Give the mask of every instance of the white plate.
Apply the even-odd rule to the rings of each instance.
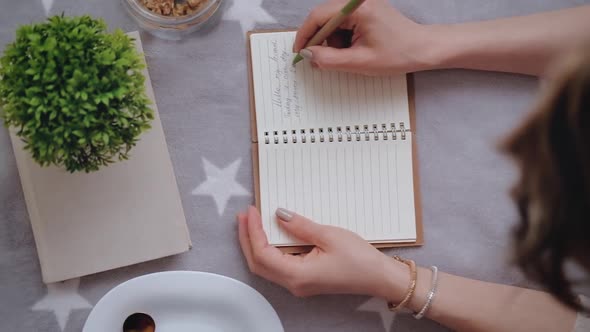
[[[122,332],[123,323],[128,316],[137,312],[147,313],[155,320],[156,332],[200,331],[206,332],[253,331],[284,331],[281,323],[275,311],[262,295],[249,286],[239,281],[220,275],[201,272],[176,271],[150,274],[129,280],[109,291],[96,305],[87,319],[83,332]]]

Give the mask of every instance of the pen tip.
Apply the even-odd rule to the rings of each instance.
[[[294,65],[301,61],[302,59],[303,61],[303,57],[299,54],[297,54],[294,58],[292,64],[293,65]]]

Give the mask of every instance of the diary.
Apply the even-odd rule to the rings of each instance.
[[[316,69],[307,60],[292,67],[293,54],[291,50],[295,36],[293,31],[263,31],[248,33],[248,56],[251,92],[252,140],[256,200],[270,244],[290,248],[285,251],[301,251],[303,243],[287,234],[275,220],[274,211],[279,207],[289,209],[320,223],[342,227],[352,231],[379,247],[422,244],[422,229],[415,143],[416,132],[411,83],[406,75],[387,77],[371,77],[339,72],[330,72]]]

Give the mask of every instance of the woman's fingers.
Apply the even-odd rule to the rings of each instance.
[[[313,36],[323,25],[340,11],[344,5],[346,1],[339,0],[337,1],[332,1],[328,3],[317,6],[312,10],[297,32],[295,41],[293,47],[293,52],[298,53]],[[346,21],[343,26],[350,25]]]
[[[276,214],[278,219],[281,221],[281,225],[287,232],[306,243],[312,244],[324,249],[329,246],[330,238],[328,226],[318,224],[300,215],[285,209],[278,209]]]
[[[374,60],[371,50],[369,48],[362,46],[351,48],[336,48],[325,46],[312,46],[307,48],[308,52],[308,59],[320,69],[343,71],[361,74],[366,74],[366,65]]]
[[[398,74],[415,71],[436,68],[439,54],[432,49],[432,40],[439,40],[431,36],[437,28],[421,25],[411,20],[398,11],[386,0],[375,0],[367,1],[345,19],[335,34],[328,37],[327,44],[306,46],[312,36],[344,7],[347,0],[334,0],[313,9],[298,31],[293,46],[293,51],[306,58],[314,67],[331,71],[339,71],[370,75],[385,75]]]
[[[327,46],[340,49],[343,48],[347,48],[351,47],[352,43],[353,31],[349,30],[339,29],[330,35],[326,40]]]
[[[263,228],[260,215],[256,208],[252,206],[248,207],[247,217],[248,221],[247,223],[248,229],[248,233],[250,240],[250,242],[253,252],[257,251],[260,252],[264,250],[269,247],[267,238]]]
[[[358,271],[369,271],[384,264],[384,256],[359,236],[351,232],[340,228],[318,224],[302,216],[284,209],[278,209],[276,213],[280,224],[285,230],[307,243],[316,244],[315,248],[307,255],[294,256],[283,253],[278,249],[270,245],[264,232],[260,215],[255,208],[250,207],[247,213],[238,214],[239,228],[239,240],[250,270],[257,275],[287,288],[290,292],[297,296],[307,296],[324,293],[376,294],[375,285],[380,284],[382,274],[363,273]]]
[[[254,264],[253,265],[252,251],[249,238],[247,226],[247,215],[244,213],[239,213],[237,217],[238,223],[238,228],[239,242],[243,253],[246,259],[249,268],[252,272]]]
[[[246,232],[240,239],[248,240],[247,244],[242,245],[242,249],[246,248],[250,253],[250,261],[249,266],[252,272],[279,283],[284,284],[286,277],[292,274],[297,264],[302,263],[300,258],[282,253],[279,249],[269,245],[266,235],[262,227],[261,217],[256,208],[250,207],[248,210],[247,219],[243,228],[242,233]]]

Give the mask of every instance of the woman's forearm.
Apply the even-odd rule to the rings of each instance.
[[[427,317],[455,330],[462,331],[488,331],[499,332],[526,331],[537,332],[562,331],[567,332],[572,330],[575,324],[576,314],[552,298],[549,294],[533,290],[469,279],[439,272],[438,289],[430,307],[427,313]],[[409,304],[408,308],[415,312],[419,312],[424,305],[431,286],[431,270],[424,268],[419,268],[416,290]],[[410,279],[406,267],[393,261],[390,265],[391,271],[386,274],[396,279],[390,279],[391,285],[383,287],[398,300],[405,292]]]
[[[410,273],[407,265],[380,252],[357,234],[341,228],[318,224],[291,211],[280,209],[276,212],[278,221],[285,231],[304,242],[311,243],[317,246],[306,256],[293,256],[284,254],[277,248],[269,245],[262,224],[261,216],[256,208],[250,207],[247,214],[238,214],[240,243],[250,270],[267,279],[284,286],[297,296],[309,296],[321,294],[363,294],[387,299],[399,304],[406,296],[407,288],[410,283]],[[577,315],[557,302],[547,294],[541,292],[462,278],[440,272],[437,292],[426,316],[455,330],[464,331],[491,331],[495,332],[530,331],[540,332],[549,331],[571,332]],[[415,292],[410,298],[408,308],[418,313],[424,305],[431,287],[432,272],[428,269],[418,268]]]
[[[429,50],[433,69],[440,68],[461,68],[521,73],[539,76],[543,74],[548,64],[557,56],[573,46],[590,41],[590,5],[577,7],[525,16],[506,18],[487,21],[445,25],[435,25],[429,26],[431,40],[434,47]]]

